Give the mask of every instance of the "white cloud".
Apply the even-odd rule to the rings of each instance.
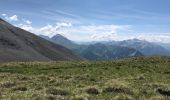
[[[7,15],[5,14],[0,14],[5,17]]]
[[[130,27],[129,25],[116,25],[112,24],[110,25],[89,25],[74,27],[70,29],[66,29],[69,31],[66,33],[71,33],[76,35],[79,34],[83,36],[84,37],[80,37],[82,38],[86,38],[88,42],[89,41],[101,41],[108,40],[112,40],[117,36],[117,32],[118,33],[123,30],[124,30],[128,31]],[[81,39],[78,40],[81,41]],[[86,39],[82,39],[84,40]]]
[[[55,35],[58,34],[64,34],[66,33],[61,30],[63,30],[67,28],[67,27],[71,27],[73,25],[70,23],[57,23],[54,25],[49,25],[51,24],[42,27],[36,28],[34,27],[30,24],[20,24],[16,26],[26,30],[39,35],[40,34],[48,36],[50,36],[50,37]]]
[[[108,34],[102,33],[104,34],[95,34],[91,35],[91,37],[89,38],[96,40],[113,40],[115,36],[116,38],[117,36],[117,34],[115,33],[106,33]]]
[[[8,17],[9,20],[14,21],[18,21],[18,19],[17,15],[12,15],[14,16]]]
[[[20,24],[16,26],[19,27],[23,29],[31,32],[36,33],[35,29],[30,25]]]
[[[27,20],[25,20],[25,23],[29,24],[33,23],[31,21]]]
[[[92,25],[74,26],[70,23],[57,23],[53,25],[49,25],[51,24],[41,27],[37,28],[32,26],[31,24],[22,24],[16,25],[19,27],[26,30],[36,34],[38,35],[40,34],[45,35],[51,37],[57,34],[61,34],[72,40],[77,41],[101,41],[112,40],[119,41],[124,40],[137,38],[136,39],[146,40],[152,42],[157,42],[170,43],[170,33],[148,33],[134,34],[136,33],[130,34],[121,34],[122,29],[123,30],[128,33],[131,26],[127,25]]]
[[[32,24],[32,22],[31,21],[24,18],[24,19],[21,20],[26,24]]]
[[[1,14],[6,20],[11,21],[18,21],[18,16],[17,15],[7,16],[7,14]]]
[[[19,27],[26,30],[37,34],[41,34],[52,37],[53,36],[57,34],[61,34],[67,37],[72,40],[81,41],[90,41],[95,40],[93,41],[106,40],[111,40],[116,38],[117,34],[115,34],[119,32],[119,30],[128,30],[130,26],[128,25],[88,25],[78,26],[74,26],[70,23],[57,23],[54,25],[50,25],[50,24],[43,27],[37,28],[35,28],[30,25],[26,24],[27,25],[21,24],[17,26]]]
[[[102,40],[100,39],[103,38],[103,40],[111,40],[120,41],[124,40],[133,39],[145,40],[151,42],[155,42],[166,43],[170,43],[170,33],[142,33],[138,34],[132,33],[134,34],[122,34],[117,33],[113,34],[109,34],[105,35],[104,33],[102,36],[102,34],[98,36],[97,34],[93,35],[93,37],[96,36],[95,38],[98,40]]]
[[[73,25],[70,23],[57,23],[55,24],[59,27],[71,27]]]
[[[146,40],[152,42],[159,42],[166,43],[170,43],[170,33],[141,33],[140,35],[136,36],[137,39]]]
[[[80,28],[81,30],[87,32],[85,33],[99,34],[106,34],[115,33],[120,27],[121,26],[113,25],[96,25],[98,26],[94,25],[89,25],[87,26],[81,26]]]

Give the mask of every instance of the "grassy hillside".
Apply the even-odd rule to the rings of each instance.
[[[170,58],[166,57],[141,57],[139,58],[135,58],[120,60],[113,61],[95,62],[43,62],[21,63],[10,63],[0,64],[0,99],[8,100],[56,100],[54,99],[61,100],[147,100],[168,100],[170,96]]]

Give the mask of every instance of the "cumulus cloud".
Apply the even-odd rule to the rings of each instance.
[[[72,24],[70,23],[57,23],[54,25],[50,25],[50,24],[40,28],[36,29],[37,33],[44,34],[44,35],[52,37],[53,36],[57,34],[66,34],[68,33],[64,30],[68,30],[66,29],[72,26]]]
[[[6,20],[11,21],[18,21],[18,16],[17,15],[7,16],[7,14],[1,14]]]
[[[137,39],[146,40],[152,42],[157,42],[166,43],[170,43],[170,33],[141,33],[140,35],[136,36]]]
[[[104,34],[93,34],[89,37],[92,39],[97,40],[113,40],[116,36],[117,38],[117,34],[115,33],[106,33],[108,34],[102,33]]]
[[[109,40],[120,41],[124,40],[133,39],[145,40],[151,42],[167,43],[170,43],[170,33],[141,33],[136,35],[135,32],[132,36],[132,34],[128,35],[130,34],[122,34],[117,33],[113,34],[99,34],[101,35],[97,34],[94,34],[90,37],[95,40],[100,40],[98,41],[103,40]]]
[[[22,24],[16,25],[19,27],[26,30],[36,34],[39,35],[40,34],[45,35],[51,37],[57,34],[63,34],[67,33],[61,30],[65,30],[67,27],[71,27],[73,25],[70,23],[56,23],[55,25],[51,25],[49,24],[45,26],[37,28],[32,26],[31,24]]]
[[[118,34],[119,30],[128,30],[130,26],[128,25],[86,25],[78,26],[74,26],[70,23],[57,23],[53,25],[49,25],[51,24],[38,28],[33,27],[29,24],[21,24],[17,26],[19,27],[26,30],[34,33],[39,34],[45,35],[51,37],[57,34],[61,34],[68,37],[69,39],[74,40],[80,41],[84,40],[88,41],[95,40],[110,40],[115,39],[116,36],[117,38],[117,32]]]
[[[7,15],[5,14],[0,14],[5,17]]]
[[[78,33],[76,34],[80,33],[82,35],[86,34],[88,38],[88,40],[93,41],[91,40],[96,41],[100,41],[111,40],[115,39],[116,36],[117,38],[117,33],[119,33],[119,32],[124,30],[129,31],[129,28],[132,26],[128,25],[116,25],[112,24],[110,25],[89,25],[81,26],[74,28],[71,29],[72,34],[73,33]]]
[[[31,24],[32,22],[28,20],[24,20],[25,23],[27,24]]]
[[[117,32],[118,29],[121,29],[122,26],[114,25],[86,25],[88,26],[83,26],[79,27],[81,31],[83,31],[87,33],[98,34],[108,34]]]
[[[59,27],[71,27],[73,25],[70,23],[57,23],[55,24]]]
[[[33,32],[33,33],[36,32],[34,28],[30,25],[22,24],[18,24],[20,25],[16,25],[16,26],[28,31]]]
[[[14,16],[8,17],[9,20],[14,21],[18,21],[18,19],[17,15],[12,15]]]
[[[136,33],[130,34],[124,34],[130,30],[131,26],[127,25],[112,25],[114,24],[108,25],[89,25],[75,26],[70,23],[57,23],[53,25],[50,24],[42,27],[36,28],[38,27],[34,27],[30,24],[22,24],[16,25],[19,27],[26,30],[36,34],[39,35],[41,34],[44,35],[51,37],[57,34],[59,34],[63,35],[72,40],[77,41],[106,41],[111,40],[120,41],[130,39],[134,39],[134,38],[142,40],[146,40],[152,42],[157,42],[170,43],[170,33],[142,33],[134,34]],[[121,34],[121,32],[122,30],[126,32],[123,34]]]

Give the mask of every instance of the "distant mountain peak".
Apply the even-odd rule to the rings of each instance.
[[[66,37],[60,34],[58,34],[54,35],[53,37],[51,37],[50,41],[54,42],[55,43],[63,46],[67,48],[72,49],[78,46],[77,44],[70,40]]]
[[[65,36],[60,34],[57,34],[52,37],[62,37],[67,38]]]
[[[60,34],[55,34],[57,35],[53,35],[58,37],[59,36],[64,37],[64,36]]]
[[[52,37],[50,38],[53,39],[63,39],[71,41],[64,36],[60,34],[57,34]]]

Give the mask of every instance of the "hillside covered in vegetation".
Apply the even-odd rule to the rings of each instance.
[[[3,100],[147,100],[166,100],[170,99],[170,57],[140,57],[138,58],[133,58],[111,61],[90,62],[86,61],[78,62],[33,62],[21,63],[23,62],[17,63],[0,63],[0,99]]]

